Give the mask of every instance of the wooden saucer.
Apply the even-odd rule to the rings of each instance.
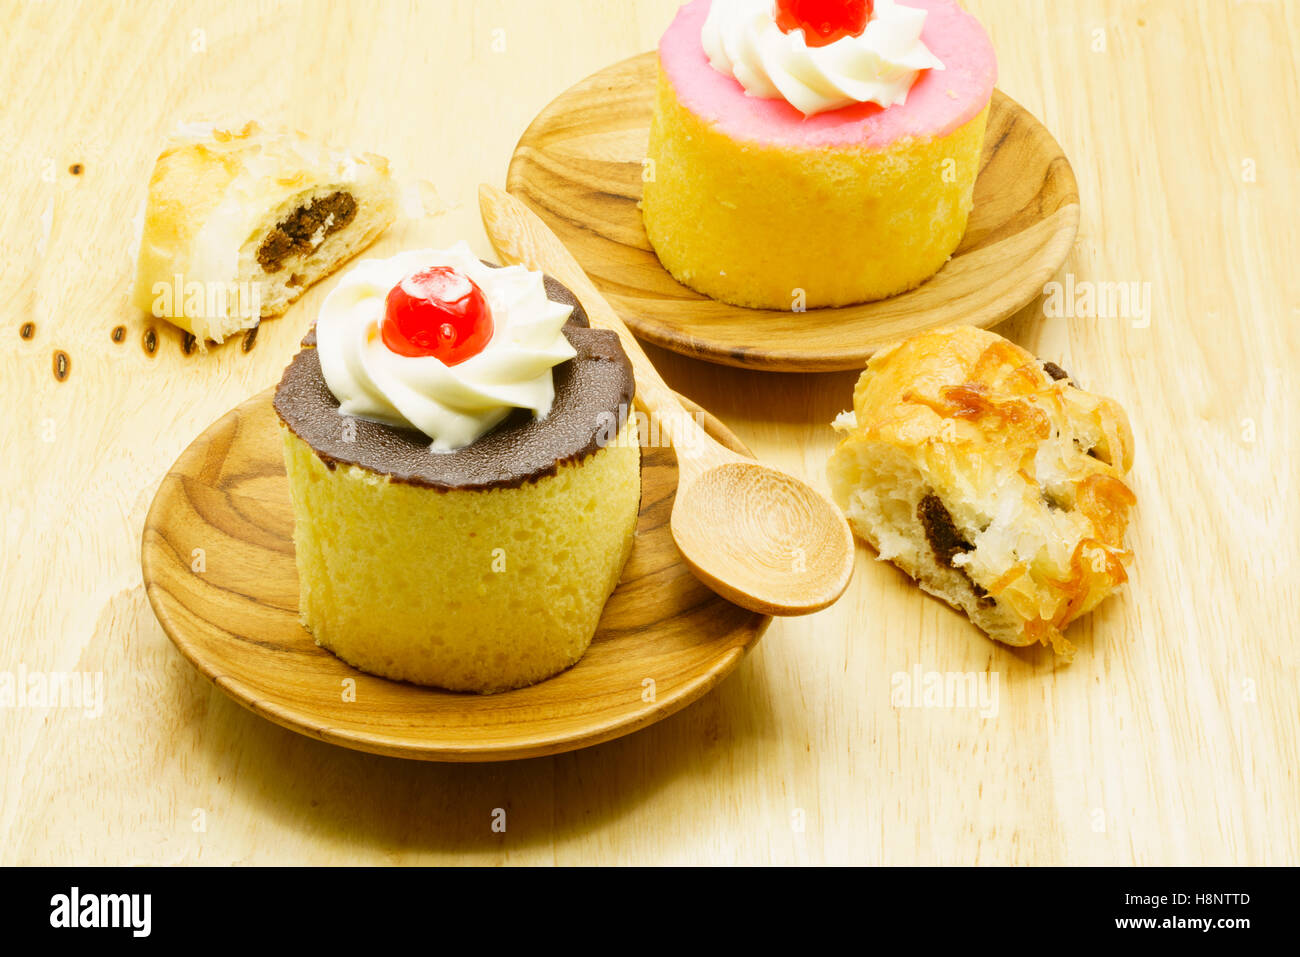
[[[646,53],[610,66],[566,91],[539,114],[519,141],[508,171],[507,189],[527,202],[562,240],[639,338],[705,361],[771,371],[826,371],[861,368],[870,354],[886,342],[943,324],[964,323],[989,328],[1033,300],[1061,265],[1073,244],[1080,216],[1077,186],[1070,163],[1053,137],[1028,111],[999,91],[994,92],[972,214],[962,244],[939,273],[914,291],[875,303],[803,313],[746,309],[709,299],[677,283],[660,264],[645,235],[638,206],[655,87],[656,53]]]
[[[682,562],[668,527],[677,481],[676,456],[670,448],[643,449],[643,492],[635,548],[588,652],[573,668],[532,687],[490,696],[453,693],[387,680],[357,671],[318,646],[298,622],[292,510],[271,389],[230,411],[194,441],[166,475],[147,515],[142,541],[142,565],[148,597],[166,633],[185,657],[235,701],[282,726],[336,745],[399,757],[445,761],[507,760],[559,753],[613,739],[652,724],[701,697],[732,671],[764,632],[771,619],[733,606],[700,583]],[[701,412],[705,430],[731,448],[749,454],[724,425]]]

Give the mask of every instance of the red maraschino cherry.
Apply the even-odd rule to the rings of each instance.
[[[857,36],[862,34],[873,11],[874,0],[777,0],[777,24],[783,32],[790,33],[798,29],[803,29],[806,44],[811,47],[821,47],[847,36]]]
[[[482,291],[468,276],[450,266],[432,266],[410,274],[391,290],[387,296],[385,314],[380,325],[384,343],[392,352],[409,357],[434,356],[448,366],[454,366],[481,352],[492,336],[494,327],[490,310]]]

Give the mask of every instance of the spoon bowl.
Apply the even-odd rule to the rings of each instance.
[[[851,534],[838,509],[819,492],[776,469],[750,462],[736,461],[713,466],[693,479],[680,484],[669,527],[685,561],[699,579],[722,596],[749,609],[775,615],[812,612],[832,604],[846,588],[852,573],[854,550]]]

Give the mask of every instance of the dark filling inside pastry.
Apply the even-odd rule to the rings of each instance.
[[[989,597],[987,591],[971,579],[965,568],[953,565],[953,558],[958,554],[970,551],[974,546],[965,540],[955,525],[949,512],[939,497],[928,493],[918,504],[917,515],[924,529],[928,542],[937,562],[944,567],[955,568],[965,577],[982,605],[991,605],[995,602]]]
[[[1042,366],[1044,370],[1052,379],[1057,381],[1069,378],[1069,373],[1053,362],[1047,361],[1043,361]]]
[[[1055,381],[1059,381],[1063,379],[1068,379],[1070,385],[1076,388],[1080,388],[1079,384],[1073,376],[1061,367],[1052,361],[1039,360],[1044,371]]]
[[[337,191],[329,195],[318,198],[297,209],[271,230],[257,252],[257,261],[266,273],[274,273],[283,268],[285,260],[293,256],[307,255],[315,249],[312,239],[323,228],[326,237],[348,225],[355,216],[358,207],[355,199],[349,192]]]

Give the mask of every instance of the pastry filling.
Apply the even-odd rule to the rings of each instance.
[[[349,192],[337,191],[326,196],[315,199],[297,209],[271,230],[257,251],[257,261],[266,273],[275,273],[282,269],[286,259],[310,255],[326,237],[345,227],[355,218],[357,207],[356,199]]]
[[[988,596],[987,591],[972,580],[964,568],[953,564],[953,558],[958,554],[970,551],[974,546],[965,540],[955,525],[949,512],[939,497],[933,494],[928,494],[918,503],[917,516],[923,527],[932,552],[936,560],[941,566],[958,570],[966,579],[982,605],[991,605],[995,602]]]
[[[1057,381],[1069,378],[1069,373],[1053,362],[1049,361],[1043,361],[1042,366],[1044,370],[1053,380]]]

